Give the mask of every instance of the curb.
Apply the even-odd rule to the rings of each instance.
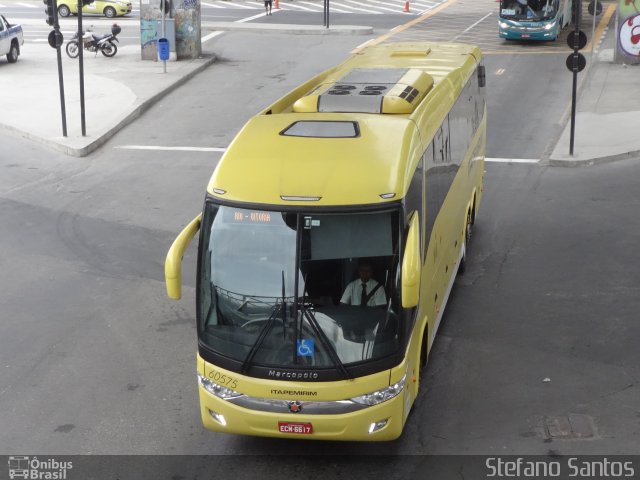
[[[252,24],[247,23],[227,22],[202,22],[202,28],[211,29],[215,31],[230,31],[270,33],[296,34],[319,35],[335,34],[342,35],[366,35],[373,34],[373,27],[369,26],[355,26],[339,25],[327,28],[323,26],[307,25],[277,24],[256,23]]]
[[[640,156],[640,149],[623,153],[607,156],[598,157],[586,159],[561,159],[557,158],[553,159],[550,158],[544,163],[550,166],[575,168],[599,165],[616,162],[617,161],[634,159]]]

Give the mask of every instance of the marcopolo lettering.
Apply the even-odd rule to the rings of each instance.
[[[315,372],[297,372],[272,370],[268,370],[268,376],[271,377],[281,379],[319,379],[319,374]]]

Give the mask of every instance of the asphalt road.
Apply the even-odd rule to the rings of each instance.
[[[217,434],[202,430],[196,396],[194,305],[195,252],[193,246],[184,258],[185,296],[181,302],[169,302],[164,293],[163,264],[165,253],[178,231],[200,211],[207,181],[219,157],[217,153],[165,151],[162,146],[225,147],[251,115],[313,74],[341,60],[363,40],[357,37],[298,37],[229,33],[208,42],[221,61],[172,93],[87,159],[68,158],[0,133],[0,167],[0,252],[0,313],[0,454],[177,454],[268,455],[247,462],[233,457],[192,462],[192,477],[215,465],[243,479],[253,474],[247,469],[270,465],[278,475],[317,478],[333,474],[333,463],[277,460],[277,455],[381,455],[386,463],[367,462],[368,468],[398,478],[398,472],[422,472],[424,460],[403,461],[401,455],[446,454],[533,454],[548,455],[638,453],[640,355],[636,346],[639,274],[632,268],[640,233],[637,192],[640,168],[634,160],[580,169],[552,168],[543,163],[520,165],[487,162],[484,200],[474,232],[467,273],[457,281],[429,364],[428,381],[402,437],[396,442],[381,444],[295,442]],[[558,66],[557,55],[487,55],[489,127],[488,157],[537,159],[543,154],[568,102],[560,86],[570,76]],[[129,150],[127,145],[156,145],[157,151]],[[156,466],[161,473],[175,472],[165,464]],[[355,459],[347,465],[352,470],[362,465]],[[255,46],[267,43],[269,53]]]

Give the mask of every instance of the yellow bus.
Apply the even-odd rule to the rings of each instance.
[[[213,431],[286,438],[378,441],[398,438],[418,393],[422,373],[457,272],[464,268],[468,242],[481,200],[486,138],[485,75],[480,49],[466,44],[402,43],[367,47],[337,66],[312,78],[249,120],[228,147],[209,181],[203,211],[180,233],[167,254],[165,269],[168,297],[181,298],[181,261],[186,248],[199,230],[196,306],[198,340],[197,373],[203,426]]]

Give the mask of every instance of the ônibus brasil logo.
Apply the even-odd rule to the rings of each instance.
[[[72,469],[72,462],[68,461],[59,461],[49,458],[42,460],[37,457],[21,456],[9,456],[8,464],[9,476],[11,480],[20,478],[24,479],[43,480],[63,480],[67,479],[67,470]]]

